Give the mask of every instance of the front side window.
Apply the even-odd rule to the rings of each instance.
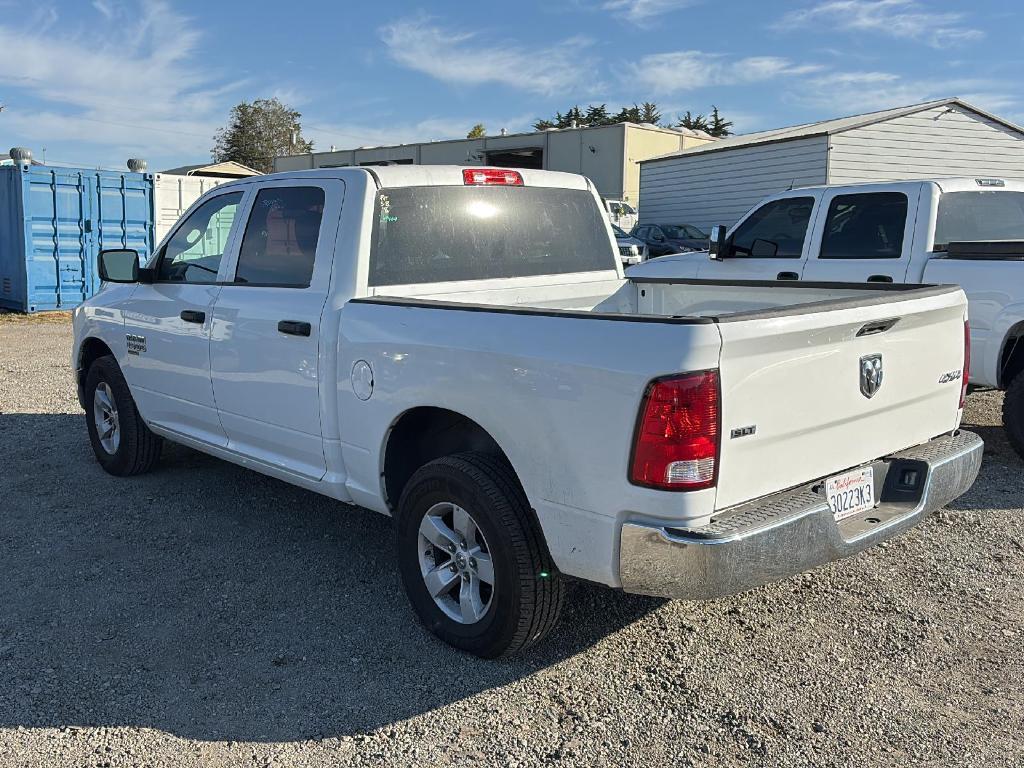
[[[966,191],[945,193],[940,197],[936,226],[934,251],[944,251],[950,242],[973,242],[991,240],[1024,240],[1024,192],[1012,191]]]
[[[897,258],[901,256],[907,215],[908,201],[906,194],[895,192],[867,193],[835,196],[830,204],[823,234],[820,255],[820,259],[864,259]]]
[[[431,186],[384,188],[377,193],[370,259],[370,286],[381,286],[522,277],[617,269],[618,254],[608,238],[604,214],[592,194],[583,190],[520,186]]]
[[[737,229],[732,237],[732,255],[738,257],[767,258],[799,258],[802,254],[803,245],[814,202],[813,197],[796,197],[772,201],[762,206],[749,216]]]
[[[243,237],[235,279],[235,283],[289,287],[308,287],[311,280],[324,207],[325,195],[323,189],[318,187],[273,187],[259,190]]]
[[[216,196],[199,206],[178,228],[160,254],[157,280],[164,282],[215,283],[221,259],[227,246],[228,239],[243,193],[235,192]]]

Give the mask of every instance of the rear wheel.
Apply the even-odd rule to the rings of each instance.
[[[564,583],[555,571],[516,477],[506,462],[484,454],[467,453],[436,459],[418,470],[407,484],[400,501],[396,531],[399,566],[406,592],[420,621],[438,637],[456,647],[487,659],[507,655],[526,649],[546,636],[557,623],[564,597]]]
[[[1020,373],[1010,384],[1004,395],[1003,410],[1003,419],[1005,431],[1011,445],[1021,458],[1024,458],[1024,373]]]
[[[91,443],[98,462],[108,473],[119,476],[128,476],[147,472],[157,463],[162,447],[162,440],[149,430],[139,414],[127,384],[115,359],[108,355],[94,360],[86,375],[85,390],[86,419]]]

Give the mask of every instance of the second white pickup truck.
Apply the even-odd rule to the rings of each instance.
[[[989,178],[949,178],[919,181],[898,181],[792,189],[761,201],[728,232],[718,226],[719,238],[713,238],[713,259],[707,252],[663,257],[632,268],[629,275],[711,279],[835,281],[959,284],[968,296],[971,333],[971,383],[1005,390],[1003,418],[1010,444],[1024,458],[1024,182]]]
[[[625,280],[597,192],[584,177],[547,172],[449,167],[330,169],[256,177],[220,185],[196,203],[143,267],[134,251],[105,251],[100,258],[105,287],[75,312],[73,362],[92,446],[100,465],[117,476],[154,468],[166,438],[337,499],[395,516],[397,561],[409,599],[424,626],[457,647],[488,658],[521,650],[543,637],[557,622],[567,576],[639,593],[704,600],[745,590],[851,554],[905,530],[970,487],[981,464],[982,440],[961,430],[966,308],[963,292],[951,286],[703,284],[661,279]]]

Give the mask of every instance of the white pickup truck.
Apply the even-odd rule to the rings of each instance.
[[[523,649],[543,637],[557,621],[567,576],[637,593],[703,599],[734,593],[843,557],[902,531],[968,489],[980,468],[982,441],[961,430],[966,302],[956,286],[771,286],[624,279],[612,235],[591,182],[580,176],[540,171],[409,166],[329,169],[255,177],[218,186],[194,204],[144,267],[134,251],[104,251],[99,262],[106,285],[75,312],[73,362],[92,446],[101,467],[118,476],[152,470],[166,438],[339,500],[395,516],[397,561],[409,599],[425,626],[458,648],[489,658]]]
[[[721,226],[712,236],[712,258],[707,252],[663,257],[630,269],[630,277],[680,277],[708,279],[842,281],[960,284],[969,299],[971,338],[970,382],[1004,390],[1004,422],[1011,445],[1024,458],[1024,182],[984,178],[949,178],[943,179],[813,187],[792,190],[764,199],[727,233]]]

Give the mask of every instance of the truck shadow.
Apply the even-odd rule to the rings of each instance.
[[[82,414],[0,414],[0,692],[0,727],[104,725],[152,727],[181,736],[209,740],[287,741],[363,733],[522,679],[585,650],[657,609],[661,602],[577,583],[556,636],[523,658],[487,663],[450,649],[419,628],[407,604],[391,556],[391,520],[368,511],[352,508],[178,446],[167,445],[162,463],[151,475],[127,479],[112,478],[98,468],[89,449]]]

